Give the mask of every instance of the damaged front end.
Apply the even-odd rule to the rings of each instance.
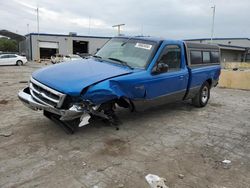
[[[43,110],[45,116],[55,121],[60,124],[70,132],[73,133],[76,126],[79,127],[86,125],[89,123],[90,118],[98,118],[110,123],[118,128],[118,119],[114,112],[116,104],[123,107],[128,108],[131,106],[129,100],[123,99],[124,94],[117,86],[116,84],[112,84],[111,85],[112,81],[107,81],[94,85],[88,87],[83,90],[80,96],[76,96],[72,97],[59,92],[52,89],[31,78],[30,82],[28,87],[20,91],[18,94],[19,99],[28,107],[34,110]]]

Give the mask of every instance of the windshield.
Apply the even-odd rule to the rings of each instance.
[[[103,59],[110,60],[126,64],[128,66],[134,68],[145,68],[152,54],[153,53],[157,43],[150,41],[141,40],[128,38],[116,38],[112,39],[108,42],[96,53],[96,57],[102,58]]]

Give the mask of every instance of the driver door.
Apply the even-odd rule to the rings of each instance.
[[[161,104],[165,102],[171,102],[175,101],[182,100],[186,92],[187,87],[188,83],[188,78],[189,74],[187,69],[185,65],[184,54],[183,46],[176,44],[166,44],[162,49],[162,51],[152,70],[150,77],[145,85],[146,93],[145,98],[150,100],[159,99]]]

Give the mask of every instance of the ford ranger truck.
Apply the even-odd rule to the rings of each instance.
[[[94,56],[80,60],[48,66],[34,72],[30,78],[29,85],[18,93],[19,99],[28,107],[34,110],[42,110],[45,116],[65,126],[69,129],[73,131],[72,127],[76,126],[82,126],[88,124],[90,118],[99,118],[114,125],[118,124],[119,120],[115,113],[116,106],[127,108],[133,111],[137,110],[141,107],[160,105],[171,102],[191,99],[194,106],[199,107],[205,107],[210,97],[210,89],[216,86],[218,82],[221,68],[220,63],[220,51],[217,45],[200,44],[176,40],[167,40],[150,37],[115,37],[106,43]]]

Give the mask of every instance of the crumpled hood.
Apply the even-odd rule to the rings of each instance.
[[[96,60],[92,59],[83,59],[83,60],[61,63],[56,65],[52,65],[34,72],[32,76],[34,79],[51,88],[63,93],[73,96],[79,96],[82,90],[86,87],[103,80],[132,72],[132,70],[122,66],[113,64],[106,62],[100,62]]]

